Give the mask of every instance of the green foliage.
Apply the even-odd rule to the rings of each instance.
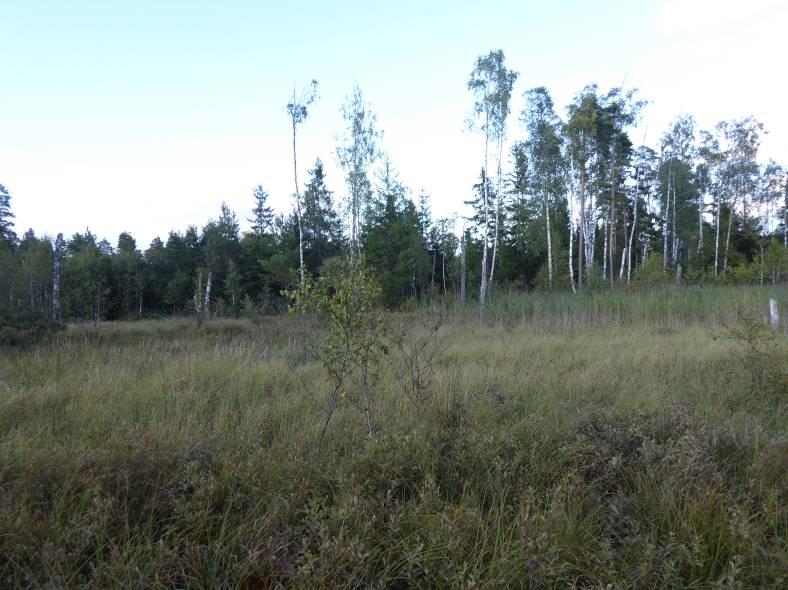
[[[727,329],[726,336],[739,343],[740,349],[736,357],[737,363],[746,374],[749,380],[750,391],[752,395],[770,397],[784,403],[788,398],[788,367],[785,362],[785,352],[781,348],[778,335],[760,318],[751,314],[741,314],[738,322]],[[778,402],[778,411],[784,411],[780,407]]]
[[[421,295],[417,288],[425,284],[425,276],[428,263],[420,219],[414,204],[406,197],[406,189],[397,179],[387,160],[377,192],[377,197],[373,203],[364,230],[363,244],[366,264],[372,270],[381,289],[381,300],[388,308],[394,308],[409,298]]]
[[[14,245],[17,239],[16,233],[13,230],[14,224],[13,220],[15,216],[11,210],[10,203],[11,197],[10,193],[6,187],[0,184],[0,242],[4,242],[10,245]]]
[[[633,274],[633,284],[641,286],[650,287],[670,284],[672,275],[664,270],[663,259],[661,255],[657,254],[651,254],[642,265],[637,268]]]
[[[306,186],[303,196],[304,207],[303,212],[304,258],[307,271],[316,275],[326,259],[339,255],[343,243],[341,222],[333,201],[333,195],[326,185],[326,177],[322,162],[318,159],[310,173],[310,178]]]
[[[380,288],[368,270],[359,262],[353,263],[341,258],[329,259],[323,268],[321,276],[316,279],[310,278],[287,296],[293,301],[292,311],[303,314],[314,314],[326,323],[326,336],[319,348],[320,358],[332,384],[332,390],[324,424],[318,443],[319,447],[339,397],[346,397],[362,409],[365,415],[368,434],[372,434],[373,428],[372,419],[375,387],[381,360],[387,352],[385,318],[379,307],[381,293]]]

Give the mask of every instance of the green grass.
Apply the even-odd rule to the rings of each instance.
[[[330,385],[314,352],[321,330],[304,318],[274,317],[258,321],[212,321],[199,330],[189,319],[78,326],[32,348],[0,350],[0,587],[19,587],[412,587],[653,588],[780,587],[788,570],[788,492],[785,373],[788,345],[782,333],[773,342],[756,329],[757,359],[744,340],[728,337],[742,313],[760,319],[771,296],[786,309],[786,288],[689,288],[566,296],[497,294],[483,317],[452,304],[440,333],[446,349],[438,362],[430,400],[418,407],[405,396],[402,361],[393,350],[382,367],[376,392],[374,437],[367,436],[362,412],[343,396],[318,457],[313,454]],[[421,320],[430,311],[422,309],[389,317],[392,322]]]

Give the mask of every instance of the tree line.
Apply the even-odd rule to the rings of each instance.
[[[357,85],[341,109],[347,127],[338,139],[334,154],[344,174],[345,190],[340,199],[328,189],[323,162],[315,160],[300,191],[296,135],[318,97],[316,80],[299,93],[294,90],[286,109],[291,121],[294,190],[292,210],[275,214],[262,185],[252,190],[253,210],[249,230],[242,233],[237,215],[224,203],[213,220],[153,240],[144,251],[129,232],[121,233],[114,244],[88,231],[69,237],[36,236],[32,228],[17,236],[8,188],[0,186],[0,316],[51,321],[116,319],[199,312],[235,316],[278,311],[286,305],[282,292],[320,273],[325,261],[340,256],[367,267],[380,286],[382,301],[389,307],[433,295],[446,295],[484,305],[496,288],[581,290],[669,282],[773,283],[785,279],[788,247],[788,172],[774,161],[760,162],[757,154],[765,126],[751,117],[720,122],[710,130],[699,129],[691,115],[681,115],[662,134],[656,146],[636,145],[632,137],[645,104],[634,89],[587,86],[578,92],[561,117],[546,87],[527,88],[518,124],[510,123],[510,105],[519,74],[508,68],[501,50],[478,57],[466,84],[472,97],[468,127],[478,132],[484,148],[477,181],[465,203],[469,216],[433,217],[428,193],[409,190],[382,148],[382,135],[373,111]],[[510,150],[504,153],[508,133],[517,133]]]

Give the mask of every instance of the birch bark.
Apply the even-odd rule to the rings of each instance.
[[[54,322],[58,324],[62,324],[61,311],[61,285],[60,281],[61,269],[61,261],[63,254],[64,244],[63,233],[58,233],[55,242],[53,262],[53,292],[52,317]]]

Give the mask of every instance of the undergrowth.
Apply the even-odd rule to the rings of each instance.
[[[331,384],[312,345],[323,328],[302,317],[271,317],[256,322],[212,321],[198,328],[189,320],[77,326],[33,346],[0,355],[0,587],[403,588],[467,587],[486,588],[774,588],[783,586],[788,565],[788,486],[785,385],[770,372],[786,365],[786,339],[713,311],[688,323],[666,316],[650,321],[591,320],[584,306],[562,331],[545,321],[527,322],[520,313],[496,316],[493,304],[486,323],[450,311],[440,327],[441,353],[430,360],[429,394],[412,403],[413,362],[391,353],[379,370],[375,432],[369,437],[364,415],[351,404],[339,404],[318,457],[313,453]],[[414,310],[391,319],[432,330],[427,310]],[[747,292],[732,307],[761,299]],[[617,295],[596,308],[614,309]],[[628,308],[619,315],[635,318],[640,312]],[[757,325],[759,307],[748,309]]]

